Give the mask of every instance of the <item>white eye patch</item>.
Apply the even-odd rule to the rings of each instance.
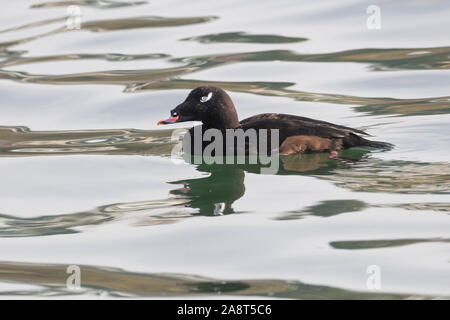
[[[200,102],[204,103],[205,102],[209,101],[210,100],[212,96],[212,92],[211,92],[207,95],[209,96],[202,96],[200,100]]]

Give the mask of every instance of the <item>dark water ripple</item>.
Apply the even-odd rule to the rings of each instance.
[[[38,216],[31,218],[24,218],[10,215],[0,214],[0,237],[38,237],[65,234],[78,233],[82,231],[78,228],[103,224],[122,219],[126,215],[136,215],[138,212],[145,215],[134,218],[136,226],[148,226],[172,223],[193,215],[185,211],[175,209],[183,205],[187,201],[181,197],[165,199],[111,204],[98,207],[92,210],[74,213],[64,214],[59,214],[48,216]]]
[[[105,154],[154,155],[165,156],[170,155],[174,144],[171,140],[172,130],[155,130],[151,131],[128,129],[61,131],[31,131],[25,127],[0,127],[0,156],[25,156],[91,154]]]
[[[53,18],[34,22],[21,25],[10,28],[0,30],[0,33],[5,33],[17,31],[25,29],[37,27],[45,25],[52,24],[58,22],[65,22],[67,18],[68,17],[63,17]]]
[[[169,27],[173,27],[208,22],[218,18],[214,16],[202,17],[189,17],[175,18],[151,16],[146,16],[142,17],[134,17],[118,19],[86,21],[81,24],[81,30],[88,30],[94,32],[100,32],[130,29],[150,28]],[[75,32],[80,30],[69,29],[65,26],[62,26],[50,31],[33,36],[10,41],[6,42],[0,43],[0,50],[4,50],[10,47],[58,34],[66,32]],[[2,30],[2,33],[20,30],[61,21],[65,21],[68,17],[63,17],[59,18],[49,19]]]
[[[176,62],[196,62],[200,63],[207,61],[211,64],[217,64],[243,62],[260,62],[273,61],[296,62],[352,62],[369,64],[373,71],[418,70],[429,69],[434,69],[438,70],[450,68],[448,57],[450,53],[450,47],[437,47],[435,48],[402,48],[382,49],[362,48],[364,49],[347,50],[338,52],[321,54],[301,54],[287,50],[276,50],[222,54],[180,58],[172,59]]]
[[[429,193],[440,194],[450,194],[450,164],[447,162],[432,162],[428,163],[422,162],[400,161],[385,161],[373,158],[365,163],[355,164],[351,170],[346,170],[336,169],[335,174],[322,177],[331,181],[338,182],[340,187],[348,188],[355,191],[374,192],[407,193],[405,194],[425,194]]]
[[[445,114],[449,113],[450,109],[450,96],[412,99],[382,98],[360,97],[350,95],[310,92],[287,89],[289,87],[294,85],[294,83],[270,82],[234,82],[195,80],[181,79],[171,79],[170,80],[156,81],[151,83],[131,84],[126,87],[125,92],[137,92],[143,90],[156,90],[187,89],[207,84],[219,86],[229,91],[241,92],[258,95],[281,97],[287,97],[298,101],[323,102],[338,104],[356,105],[353,110],[372,115],[386,115],[405,116],[422,115]]]
[[[417,203],[401,203],[393,204],[389,203],[385,204],[371,204],[360,200],[350,199],[344,199],[342,200],[329,200],[321,201],[314,205],[302,209],[289,212],[277,218],[279,220],[289,220],[305,218],[309,216],[324,217],[324,218],[346,213],[357,212],[370,208],[399,208],[416,211],[422,211],[420,210],[443,212],[447,213],[450,212],[450,203],[440,202],[435,203],[431,202]]]
[[[211,34],[200,36],[181,39],[181,40],[186,41],[197,41],[203,43],[229,43],[227,42],[236,43],[258,43],[262,44],[275,43],[292,43],[304,41],[309,40],[305,38],[292,37],[288,37],[276,35],[266,34],[250,34],[243,32],[226,32],[228,33]]]
[[[189,89],[196,86],[207,84],[218,85],[229,91],[242,92],[259,95],[282,97],[287,97],[300,101],[323,102],[338,104],[354,105],[355,111],[375,115],[400,115],[404,116],[419,115],[446,114],[450,111],[450,96],[409,99],[361,97],[349,95],[299,91],[288,88],[296,83],[285,82],[234,82],[179,79],[179,77],[226,64],[253,61],[278,61],[350,62],[370,63],[374,69],[381,64],[385,69],[395,65],[395,69],[446,69],[448,65],[446,61],[450,51],[448,47],[436,48],[394,49],[368,49],[348,51],[333,54],[307,55],[296,54],[290,51],[267,51],[195,57],[171,58],[166,54],[162,53],[131,55],[113,53],[107,54],[72,54],[36,57],[24,57],[15,52],[4,51],[5,58],[0,64],[0,79],[29,83],[69,85],[110,84],[125,85],[125,92],[138,92],[144,90],[156,90]],[[46,75],[32,74],[21,71],[5,70],[6,67],[23,65],[29,63],[76,60],[97,59],[108,61],[125,61],[151,59],[168,59],[172,62],[185,64],[177,67],[158,69],[122,70],[106,70],[102,71],[56,75]],[[429,52],[429,54],[411,55],[416,52]],[[10,45],[4,43],[4,48]]]
[[[68,54],[48,56],[32,57],[18,57],[17,55],[7,60],[0,63],[0,67],[7,67],[15,65],[19,65],[32,63],[43,62],[61,61],[82,60],[86,59],[93,60],[91,59],[99,60],[120,62],[121,61],[131,61],[138,60],[157,59],[166,58],[170,55],[157,53],[153,54],[146,54],[134,55],[114,53],[107,54]]]
[[[86,84],[117,84],[126,85],[125,92],[137,92],[143,90],[159,90],[186,89],[207,84],[219,86],[227,90],[269,96],[288,97],[300,101],[325,102],[338,104],[361,105],[355,107],[355,111],[377,115],[400,115],[404,116],[417,115],[446,114],[450,109],[450,96],[412,99],[378,98],[360,97],[348,95],[306,92],[286,89],[294,83],[260,82],[228,82],[170,79],[170,78],[193,72],[199,69],[198,65],[172,68],[151,70],[127,71],[121,70],[62,75],[34,75],[24,72],[0,70],[0,79],[5,79],[28,83],[71,85]],[[79,55],[73,55],[69,59],[78,59]],[[154,54],[155,58],[159,58],[160,54]],[[41,59],[51,59],[49,56]],[[8,64],[15,64],[9,60]],[[100,58],[104,57],[95,56],[94,58]]]
[[[89,21],[82,23],[81,28],[83,30],[85,29],[96,32],[100,32],[141,28],[170,27],[174,27],[207,22],[217,19],[215,16],[199,17],[190,17],[174,18],[150,16],[148,17],[135,17],[120,19],[101,20]]]
[[[370,249],[389,248],[394,247],[405,246],[420,243],[446,243],[450,242],[450,239],[438,238],[435,239],[431,238],[427,238],[425,239],[395,239],[373,240],[366,240],[344,241],[334,241],[330,243],[330,246],[336,249],[357,250]]]
[[[101,9],[108,9],[124,7],[140,5],[147,4],[149,1],[127,1],[105,0],[67,0],[65,1],[51,1],[34,4],[30,6],[30,8],[37,9],[43,8],[66,7],[72,5],[84,6],[96,8]]]
[[[61,296],[69,296],[74,294],[107,295],[113,297],[151,297],[157,296],[176,297],[215,296],[226,296],[244,297],[258,296],[272,298],[314,299],[374,299],[430,299],[426,296],[398,294],[372,293],[353,291],[325,286],[307,284],[296,281],[250,279],[246,280],[224,280],[207,278],[195,275],[183,274],[153,273],[135,273],[115,268],[105,268],[93,266],[80,266],[83,276],[82,289],[74,292],[66,288],[67,274],[67,265],[17,263],[13,262],[2,262],[0,266],[0,281],[6,281],[12,283],[34,285],[38,287],[34,290],[10,291],[0,292],[4,296],[27,296],[31,295],[44,297]]]

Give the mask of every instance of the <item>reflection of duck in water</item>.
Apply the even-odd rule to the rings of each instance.
[[[245,172],[256,173],[260,173],[261,164],[207,164],[203,163],[197,166],[197,171],[210,173],[210,176],[194,179],[182,180],[170,182],[172,184],[183,184],[182,188],[175,189],[170,192],[173,195],[188,199],[186,206],[199,209],[198,215],[217,215],[234,213],[232,206],[234,202],[243,196],[245,192],[245,187],[244,182],[245,176]],[[285,175],[331,175],[334,169],[348,166],[347,163],[330,160],[326,153],[313,153],[309,154],[283,156],[277,161],[280,161],[279,170],[276,174]],[[367,152],[366,150],[354,150],[346,155],[354,161],[358,161],[362,159]],[[188,160],[193,158],[184,158]]]
[[[208,177],[170,182],[173,184],[184,184],[183,188],[172,190],[170,194],[183,196],[188,198],[187,206],[199,209],[199,213],[203,215],[216,215],[233,213],[232,203],[243,196],[245,191],[244,181],[245,175],[244,170],[235,166],[207,165],[201,165],[196,168],[200,171],[211,173]]]
[[[273,113],[260,114],[243,120],[239,122],[236,110],[232,101],[228,94],[220,88],[212,86],[204,86],[192,90],[185,101],[172,110],[170,118],[158,122],[158,124],[168,124],[189,121],[199,121],[203,123],[202,130],[213,129],[223,130],[228,129],[241,129],[245,132],[250,129],[258,131],[262,129],[270,130],[279,129],[279,153],[285,155],[315,151],[330,151],[330,157],[337,158],[337,151],[357,146],[377,148],[385,148],[391,146],[387,143],[367,140],[360,135],[368,135],[360,130],[338,125],[323,121],[292,115]],[[247,144],[246,153],[252,152]],[[190,134],[194,132],[192,127]]]

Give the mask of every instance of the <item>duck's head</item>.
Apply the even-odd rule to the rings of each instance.
[[[176,107],[170,111],[171,115],[168,119],[159,121],[157,125],[164,124],[169,124],[190,121],[201,121],[206,127],[211,128],[223,129],[230,128],[235,128],[239,126],[239,122],[236,110],[232,101],[228,94],[222,88],[211,86],[202,86],[192,90],[184,101]]]

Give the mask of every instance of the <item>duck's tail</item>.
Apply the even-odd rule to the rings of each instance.
[[[387,149],[391,149],[395,146],[393,144],[385,142],[379,141],[372,141],[364,139],[366,140],[365,143],[368,143],[363,146],[373,147],[371,148]]]
[[[395,146],[394,145],[386,142],[378,141],[372,141],[364,138],[355,134],[350,134],[344,141],[344,146],[345,148],[356,147],[367,147],[381,149],[391,149]]]

